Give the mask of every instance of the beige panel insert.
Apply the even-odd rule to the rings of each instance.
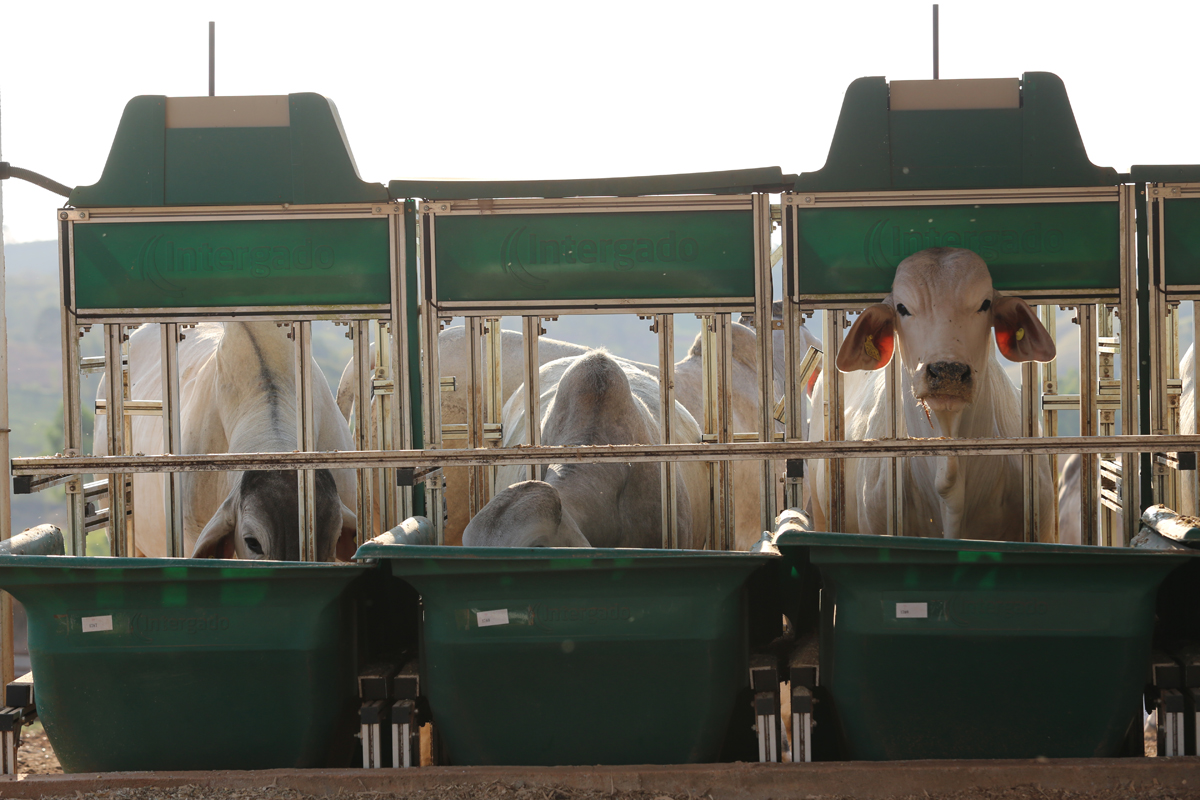
[[[288,97],[284,95],[268,96],[167,97],[166,102],[166,128],[272,127],[287,127],[290,122]]]
[[[890,110],[948,110],[1020,108],[1020,83],[1018,78],[1002,79],[927,80],[891,81],[890,86]]]

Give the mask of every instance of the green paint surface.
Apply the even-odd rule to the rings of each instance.
[[[501,300],[591,300],[729,297],[746,298],[754,296],[754,235],[752,211],[733,211],[606,213],[456,216],[439,217],[436,222],[437,300],[450,302]]]
[[[889,293],[897,265],[906,257],[929,247],[962,247],[975,251],[987,262],[997,290],[1046,289],[1117,289],[1120,281],[1119,216],[1117,202],[1107,203],[1080,203],[799,209],[799,292],[806,295],[869,293],[883,295]]]
[[[1163,204],[1164,218],[1165,272],[1168,285],[1200,285],[1200,201],[1173,199]]]
[[[389,238],[387,218],[349,219],[101,223],[74,226],[74,272],[76,304],[79,310],[245,306],[290,306],[383,304],[390,303]]]

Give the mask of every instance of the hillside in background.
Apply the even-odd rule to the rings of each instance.
[[[10,383],[11,448],[13,455],[49,455],[62,450],[61,357],[57,242],[35,242],[5,246]],[[545,324],[548,337],[606,348],[614,354],[637,361],[657,362],[657,338],[649,329],[650,322],[631,315],[564,316]],[[346,328],[327,323],[314,323],[314,356],[334,391],[351,351],[351,343],[345,338]],[[43,522],[64,523],[62,488],[33,495],[13,497],[14,530]],[[1060,393],[1078,392],[1078,332],[1069,311],[1060,311],[1057,315]],[[685,356],[700,328],[695,315],[681,314],[675,316],[675,347],[677,360]],[[85,449],[91,451],[91,417],[100,375],[88,375],[83,378]],[[83,338],[81,346],[85,355],[102,355],[101,333],[97,327]],[[1191,303],[1181,307],[1181,351],[1191,343]],[[1060,414],[1060,434],[1072,436],[1078,432],[1077,411]],[[504,329],[520,331],[520,318],[504,318]],[[1019,383],[1020,367],[1003,361],[1012,380]],[[820,312],[808,324],[812,330],[821,331]]]

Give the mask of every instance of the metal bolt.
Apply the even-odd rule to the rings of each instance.
[[[448,210],[448,205],[446,204],[442,204],[441,206],[441,210],[446,211]]]
[[[374,213],[381,213],[381,208],[379,207],[375,207],[374,209]]]
[[[64,211],[59,213],[59,218],[62,220],[67,220],[69,215],[68,216],[68,212]]]

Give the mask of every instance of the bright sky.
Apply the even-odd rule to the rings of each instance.
[[[125,102],[136,94],[194,95],[207,94],[207,20],[217,21],[217,92],[222,95],[320,92],[336,101],[362,176],[376,182],[401,177],[568,178],[688,172],[779,165],[786,172],[810,171],[823,165],[845,88],[856,77],[879,74],[894,79],[931,78],[931,5],[927,2],[665,2],[654,0],[592,2],[273,3],[207,2],[198,14],[174,10],[184,4],[111,2],[101,4],[7,3],[0,9],[0,158],[74,186],[98,180]],[[1200,3],[1010,2],[950,2],[940,3],[942,78],[1016,77],[1027,71],[1052,71],[1064,78],[1092,162],[1124,171],[1133,163],[1200,163],[1200,104],[1194,100],[1195,61],[1187,42],[1200,21]],[[3,187],[5,241],[53,239],[56,196],[11,179]]]

